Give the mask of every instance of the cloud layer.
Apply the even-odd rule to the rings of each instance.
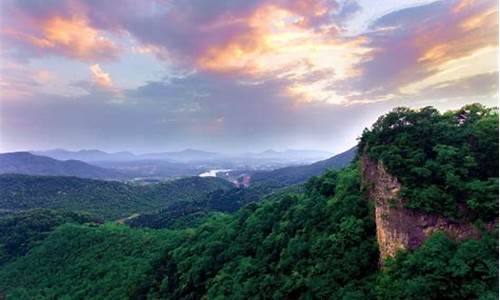
[[[213,148],[232,147],[244,150],[250,140],[255,148],[311,147],[338,150],[354,144],[356,135],[379,114],[394,106],[432,104],[445,108],[452,108],[466,102],[477,101],[492,105],[498,94],[498,3],[492,0],[438,1],[417,6],[398,8],[369,22],[359,34],[350,35],[349,20],[365,8],[353,0],[299,0],[215,1],[199,0],[177,1],[152,0],[148,1],[97,1],[87,0],[7,1],[1,3],[0,66],[2,148],[66,146],[77,142],[82,147],[126,148],[191,147]],[[160,65],[162,73],[144,77],[140,71],[153,69]],[[71,82],[69,73],[80,79]],[[141,83],[130,84],[130,78]]]

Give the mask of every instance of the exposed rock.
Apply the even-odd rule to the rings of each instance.
[[[413,210],[404,207],[404,200],[398,196],[401,186],[396,177],[389,174],[381,162],[375,162],[364,155],[361,157],[363,185],[367,188],[370,199],[375,202],[375,219],[377,230],[377,238],[379,246],[381,264],[388,257],[392,257],[396,254],[398,250],[409,250],[414,249],[421,245],[427,237],[436,231],[442,231],[446,233],[451,237],[458,240],[469,238],[479,238],[481,234],[480,230],[471,223],[463,221],[459,222],[436,215],[426,214]],[[487,225],[488,229],[493,229],[498,220]]]

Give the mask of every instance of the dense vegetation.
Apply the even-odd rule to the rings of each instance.
[[[278,198],[282,195],[292,192],[299,192],[303,190],[303,185],[294,185],[282,188],[274,188],[269,185],[253,185],[248,188],[234,188],[227,190],[219,189],[207,194],[207,197],[199,200],[194,200],[184,199],[171,202],[158,211],[152,213],[142,214],[126,220],[127,224],[133,227],[166,228],[173,228],[192,227],[202,222],[206,217],[218,212],[232,213],[236,211],[247,204],[265,199],[272,200]]]
[[[329,298],[356,297],[362,299],[370,296],[372,291],[370,287],[376,270],[378,253],[374,236],[374,225],[368,201],[362,197],[357,168],[350,168],[338,174],[331,172],[309,184],[306,194],[285,196],[276,202],[267,201],[247,206],[233,216],[225,216],[211,219],[193,231],[189,239],[165,255],[156,272],[151,275],[149,288],[137,291],[152,298],[187,299],[198,299],[205,296],[211,299],[231,298],[235,299],[262,298],[287,299],[308,298]]]
[[[377,289],[378,299],[432,299],[438,300],[475,299],[498,299],[498,231],[491,234],[487,234],[480,240],[469,240],[458,243],[450,239],[441,233],[434,234],[420,247],[413,252],[402,252],[397,257],[386,262],[386,270],[379,275]]]
[[[59,227],[45,239],[43,243],[29,251],[26,255],[5,266],[0,269],[0,290],[6,291],[7,299],[126,299],[129,291],[137,286],[143,279],[145,274],[151,267],[153,262],[159,259],[163,252],[171,244],[177,243],[179,233],[130,229],[122,225],[85,226],[68,224]]]
[[[42,209],[36,209],[34,210],[17,213],[0,217],[0,266],[5,263],[19,256],[25,255],[29,249],[33,247],[40,242],[56,227],[63,224],[69,223],[82,224],[96,221],[89,216],[71,212],[64,212]]]
[[[361,152],[365,152],[373,159],[382,161],[392,174],[396,176],[403,184],[401,195],[409,208],[417,209],[427,213],[437,213],[448,217],[490,220],[498,215],[498,158],[499,154],[498,131],[498,113],[496,109],[486,108],[478,104],[473,104],[456,111],[441,114],[431,106],[416,110],[405,108],[397,108],[379,119],[370,130],[365,130],[361,138],[360,145]]]
[[[0,209],[12,211],[26,210],[36,208],[46,208],[61,209],[67,211],[85,211],[94,216],[105,219],[114,219],[127,217],[135,213],[150,212],[161,208],[174,201],[181,199],[196,201],[206,198],[208,193],[218,190],[228,190],[234,186],[230,183],[220,178],[212,178],[190,177],[159,184],[143,186],[138,186],[117,182],[103,181],[70,177],[38,176],[3,174],[0,178]]]
[[[282,194],[271,200],[249,204],[232,215],[218,213],[206,216],[198,227],[180,230],[147,230],[131,229],[124,225],[62,225],[40,243],[31,245],[27,254],[7,263],[0,271],[0,290],[7,294],[7,299],[126,299],[246,299],[251,298],[270,299],[493,299],[498,290],[498,240],[496,234],[487,234],[480,240],[453,241],[439,233],[429,239],[424,245],[413,252],[400,253],[396,258],[388,261],[383,272],[379,270],[373,211],[362,190],[358,167],[352,166],[339,172],[327,172],[324,176],[312,178],[306,185],[305,193]]]
[[[256,295],[271,295],[277,298],[324,297],[328,295],[365,297],[371,293],[370,285],[377,267],[378,254],[374,234],[374,226],[368,202],[362,196],[357,168],[352,167],[340,173],[331,172],[310,182],[305,194],[283,195],[278,199],[248,205],[233,216],[219,214],[209,218],[199,227],[182,231],[144,231],[115,225],[97,226],[83,226],[65,225],[59,228],[41,244],[0,271],[1,288],[14,298],[28,299],[38,291],[38,299],[58,298],[66,295],[72,298],[121,299],[126,292],[134,300],[140,296],[193,299],[206,295],[210,298],[224,297],[247,298]],[[100,277],[99,283],[91,283]]]

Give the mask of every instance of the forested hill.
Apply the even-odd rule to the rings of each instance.
[[[76,224],[82,224],[86,223],[97,222],[97,220],[86,214],[43,209],[34,209],[32,210],[9,214],[0,218],[0,269],[3,264],[24,255],[39,242],[45,238],[58,226],[69,223]]]
[[[80,161],[76,160],[69,160],[63,161],[44,156],[34,155],[28,152],[13,152],[11,153],[4,153],[0,154],[0,173],[11,173],[31,175],[71,176],[75,176],[84,178],[111,179],[123,178],[126,176],[117,171],[103,168]]]
[[[297,166],[292,166],[269,171],[256,172],[251,177],[251,184],[256,185],[267,185],[279,187],[289,185],[303,183],[313,176],[319,176],[329,169],[340,169],[348,165],[355,158],[357,151],[357,147],[353,147],[353,148],[327,159],[309,165]]]
[[[173,299],[368,299],[495,299],[498,292],[498,244],[497,233],[485,234],[482,239],[457,242],[442,234],[436,233],[415,251],[403,253],[387,263],[384,270],[379,270],[378,255],[372,206],[364,196],[357,167],[352,166],[339,172],[330,172],[308,182],[306,193],[296,195],[283,195],[277,199],[248,205],[233,215],[216,215],[195,228],[183,230],[141,230],[113,224],[97,225],[76,225],[75,221],[57,228],[40,242],[30,244],[31,249],[0,268],[0,290],[10,299]],[[33,234],[35,239],[40,240],[38,235]]]
[[[498,216],[499,157],[498,128],[498,110],[484,107],[478,104],[472,104],[455,111],[450,111],[443,114],[431,107],[415,110],[404,108],[398,108],[379,119],[370,130],[365,130],[361,138],[359,147],[360,151],[375,161],[380,161],[402,184],[400,195],[405,201],[406,207],[426,213],[435,213],[451,219],[490,220]]]
[[[210,177],[189,177],[153,185],[139,186],[118,182],[104,181],[71,177],[45,176],[33,176],[13,174],[2,174],[0,178],[0,210],[11,211],[29,210],[35,208],[48,208],[61,209],[67,211],[88,212],[97,217],[109,220],[127,217],[135,213],[151,212],[161,208],[173,201],[182,200],[197,201],[203,199],[211,192],[218,190],[227,190],[233,188],[233,184],[222,179]]]

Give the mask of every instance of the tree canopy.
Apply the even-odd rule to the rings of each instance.
[[[431,106],[416,110],[405,108],[398,108],[379,118],[370,130],[365,129],[359,142],[360,153],[365,153],[372,159],[382,161],[389,171],[402,182],[401,198],[405,199],[408,207],[428,213],[436,213],[452,218],[462,218],[490,220],[497,216],[498,208],[498,148],[498,110],[477,104],[472,104],[455,111],[450,111],[442,114]]]

